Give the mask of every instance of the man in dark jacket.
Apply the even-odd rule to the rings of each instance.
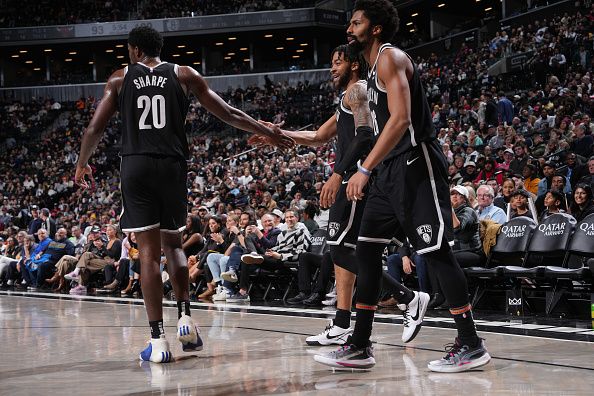
[[[43,287],[47,278],[53,273],[56,263],[65,255],[74,255],[75,250],[75,246],[67,237],[67,230],[64,228],[59,228],[55,235],[55,240],[51,241],[44,253],[38,262],[37,279],[37,287]]]

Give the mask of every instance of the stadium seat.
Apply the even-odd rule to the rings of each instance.
[[[534,231],[527,250],[525,258],[521,267],[517,266],[505,266],[503,273],[505,277],[514,278],[544,278],[545,274],[545,266],[541,266],[539,260],[530,259],[535,255],[549,259],[553,257],[557,256],[561,259],[561,263],[565,262],[566,256],[566,248],[575,228],[576,221],[573,216],[563,213],[557,213],[546,218]]]
[[[544,276],[545,278],[554,280],[553,289],[547,293],[547,298],[546,313],[550,314],[554,309],[564,294],[575,289],[575,285],[579,285],[583,282],[590,279],[592,275],[592,269],[587,265],[588,258],[594,257],[594,213],[585,218],[575,227],[575,231],[570,240],[564,260],[561,266],[546,266]]]
[[[477,278],[479,281],[475,288],[471,302],[475,307],[486,292],[488,283],[496,278],[501,278],[504,272],[505,266],[494,266],[493,263],[504,263],[510,260],[521,262],[525,256],[526,247],[537,225],[531,218],[525,217],[518,217],[511,220],[502,226],[501,231],[497,238],[496,244],[491,250],[488,258],[485,267],[470,267],[465,269],[465,274],[471,278]]]

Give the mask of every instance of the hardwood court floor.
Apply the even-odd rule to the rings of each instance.
[[[544,395],[591,395],[594,388],[594,343],[509,334],[483,333],[493,361],[478,371],[456,374],[436,374],[425,369],[427,362],[442,356],[443,344],[453,341],[455,330],[446,328],[424,327],[418,337],[405,347],[400,340],[402,325],[377,323],[374,330],[376,367],[369,372],[334,371],[313,361],[312,354],[322,348],[305,346],[305,337],[323,329],[327,322],[320,318],[286,315],[264,314],[222,305],[201,306],[192,313],[201,326],[205,349],[201,352],[186,355],[175,340],[176,308],[165,308],[166,333],[176,360],[170,364],[139,363],[137,356],[148,340],[144,306],[101,300],[37,298],[3,293],[0,297],[0,395],[118,395],[131,394],[188,395],[294,394],[349,395],[385,394],[396,395],[435,395],[460,394],[464,396],[498,394]]]

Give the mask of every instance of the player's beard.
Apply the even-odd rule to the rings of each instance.
[[[351,73],[350,68],[348,72],[346,72],[339,77],[338,84],[339,89],[346,89],[347,86],[351,78]]]
[[[358,53],[362,52],[370,43],[370,39],[372,36],[371,32],[371,28],[369,28],[364,37],[359,38],[353,35],[348,36],[354,39],[353,41],[348,44]]]

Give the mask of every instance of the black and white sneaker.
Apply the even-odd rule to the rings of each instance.
[[[335,351],[327,353],[314,355],[314,361],[336,368],[359,369],[370,369],[376,364],[373,354],[373,348],[370,341],[367,347],[359,347],[349,343],[344,345]]]
[[[404,328],[402,336],[402,341],[405,343],[412,341],[416,336],[420,330],[423,319],[425,315],[430,297],[427,293],[414,291],[415,296],[411,302],[408,305],[403,313],[403,322]]]
[[[454,344],[446,345],[446,354],[442,359],[431,361],[428,365],[428,369],[435,372],[448,373],[454,373],[471,370],[478,367],[485,365],[492,359],[486,349],[483,338],[476,347],[471,347],[468,345],[462,345],[459,339],[457,337]]]
[[[343,345],[347,342],[348,338],[353,332],[353,328],[351,327],[345,329],[338,326],[334,324],[334,321],[330,321],[330,322],[322,333],[314,336],[307,337],[306,340],[307,345],[312,346],[342,345]]]

